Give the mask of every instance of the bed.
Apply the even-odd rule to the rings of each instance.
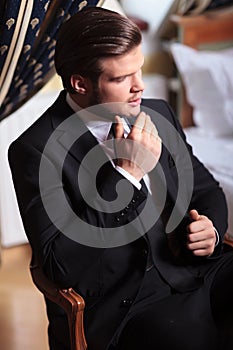
[[[198,16],[188,16],[184,17],[172,16],[172,21],[176,23],[178,27],[179,37],[179,42],[171,45],[171,52],[178,70],[182,85],[178,105],[178,113],[188,141],[192,146],[194,152],[210,171],[219,182],[225,193],[227,201],[229,213],[229,224],[226,239],[233,243],[233,7],[229,7],[222,10],[210,11]]]

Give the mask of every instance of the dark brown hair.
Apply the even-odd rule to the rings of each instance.
[[[90,78],[93,82],[97,82],[102,71],[100,63],[102,58],[111,57],[125,54],[140,44],[142,39],[140,30],[134,23],[124,16],[112,11],[96,7],[88,7],[79,12],[74,15],[60,27],[55,53],[55,65],[57,73],[61,76],[64,87],[70,92],[74,92],[70,82],[70,77],[74,74],[78,74]]]

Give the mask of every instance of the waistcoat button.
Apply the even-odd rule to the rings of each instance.
[[[133,301],[131,298],[126,298],[121,301],[121,306],[128,307],[132,305]]]

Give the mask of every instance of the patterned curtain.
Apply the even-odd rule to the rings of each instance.
[[[211,2],[207,9],[209,10],[210,9],[214,9],[219,8],[225,6],[232,6],[233,4],[233,0],[211,0]]]
[[[54,51],[58,30],[62,22],[66,20],[72,15],[86,6],[98,6],[102,5],[103,1],[95,0],[89,0],[85,1],[79,0],[1,0],[0,9],[0,109],[0,120],[5,118],[21,106],[43,87],[54,74]]]

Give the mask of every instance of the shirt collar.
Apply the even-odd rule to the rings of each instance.
[[[102,142],[107,140],[110,130],[112,123],[111,121],[103,117],[97,116],[92,113],[90,113],[86,110],[81,108],[71,97],[68,92],[66,96],[66,101],[73,111],[77,113],[88,129],[93,135],[97,140],[98,142]]]

